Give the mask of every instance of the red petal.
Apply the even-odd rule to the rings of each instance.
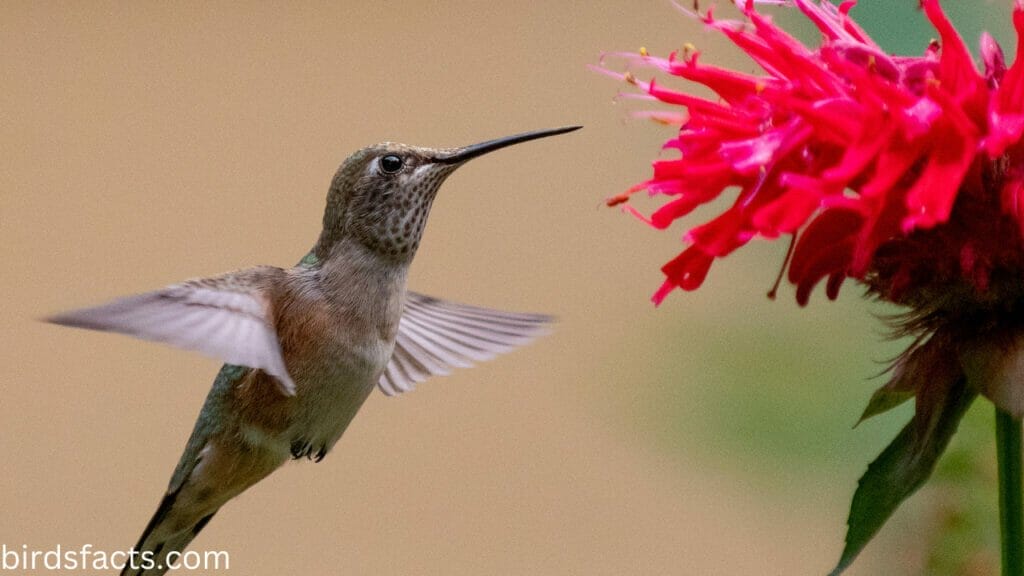
[[[841,286],[847,277],[845,273],[840,273],[836,272],[829,276],[826,288],[826,296],[833,301],[837,299]]]
[[[908,215],[902,222],[902,228],[905,233],[918,228],[929,228],[947,221],[963,179],[974,158],[977,145],[977,130],[973,123],[963,115],[962,110],[945,94],[933,88],[928,91],[942,108],[947,125],[940,130],[933,130],[929,137],[933,140],[926,165],[906,196]]]
[[[942,10],[938,0],[921,0],[921,4],[927,16],[940,35],[942,42],[939,78],[946,90],[959,95],[969,95],[980,88],[979,83],[983,80],[975,69],[970,53],[957,32]]]
[[[711,117],[734,121],[738,120],[738,115],[734,109],[705,99],[662,88],[652,80],[647,87],[648,93],[665,103],[686,106],[691,116]]]
[[[698,65],[696,55],[683,63],[670,63],[669,71],[673,74],[701,84],[711,89],[730,104],[737,104],[765,89],[765,84],[777,82],[772,78],[764,78],[732,71],[727,69],[704,65]]]
[[[704,252],[697,246],[691,246],[685,250],[674,259],[663,266],[662,271],[666,276],[668,281],[684,290],[691,291],[697,289],[704,281],[714,259],[711,255]]]
[[[752,222],[760,233],[769,237],[776,237],[782,234],[794,232],[806,223],[807,219],[817,210],[820,205],[822,196],[820,187],[816,187],[812,178],[790,175],[786,184],[791,186],[778,198],[759,209],[752,218]],[[799,182],[799,186],[794,183]]]
[[[1003,52],[1000,46],[988,32],[983,32],[980,41],[980,50],[985,67],[986,73],[986,78],[997,83],[1001,80],[1006,70],[1005,60]]]
[[[840,209],[832,209],[824,212],[810,223],[805,231],[799,236],[789,268],[788,275],[790,282],[796,284],[808,277],[816,262],[822,258],[818,255],[824,251],[830,250],[832,246],[849,243],[851,239],[855,237],[864,222],[863,216],[853,211]],[[827,270],[832,272],[837,270]]]
[[[688,214],[697,207],[704,203],[704,199],[692,196],[683,196],[672,201],[662,206],[651,215],[650,220],[651,226],[660,229],[665,229],[676,219],[680,218]]]
[[[1020,112],[1024,102],[1024,5],[1017,1],[1013,13],[1013,22],[1017,35],[1017,44],[1014,62],[1007,71],[1000,85],[998,99],[1000,110],[1004,112]]]
[[[745,222],[741,209],[733,207],[710,222],[692,229],[686,234],[686,239],[710,255],[717,257],[725,256],[746,243],[753,237],[754,231],[745,230]]]
[[[838,290],[841,280],[833,282],[832,278],[839,277],[845,277],[853,254],[854,242],[852,238],[848,238],[844,241],[823,247],[818,247],[808,265],[803,276],[796,281],[797,287],[796,299],[799,305],[804,306],[809,302],[810,295],[816,285],[825,277],[830,277],[827,295],[831,300],[838,294]]]
[[[1009,147],[1020,140],[1024,129],[1024,5],[1017,1],[1013,13],[1013,23],[1017,33],[1017,44],[1014,62],[1005,73],[993,97],[993,101],[989,115],[989,133],[985,140],[985,148],[991,157],[1000,156]]]
[[[947,221],[965,173],[970,166],[974,155],[971,148],[964,147],[964,141],[947,140],[945,146],[940,145],[930,155],[921,175],[915,182],[907,194],[906,203],[908,214],[902,221],[901,226],[904,234],[916,229],[926,229]]]
[[[657,306],[659,306],[671,291],[678,287],[676,284],[670,280],[665,280],[656,292],[651,297],[652,302]]]

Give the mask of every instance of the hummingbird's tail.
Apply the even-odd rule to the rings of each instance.
[[[134,553],[120,576],[160,576],[168,572],[172,564],[181,564],[180,554],[207,524],[214,514],[227,502],[272,472],[287,460],[287,449],[272,449],[249,445],[227,444],[215,437],[211,439],[202,417],[172,478],[168,491],[133,549]]]
[[[209,522],[216,512],[210,513],[189,526],[168,534],[169,517],[180,490],[165,495],[156,511],[143,532],[120,576],[162,576],[169,570],[172,563],[180,562],[180,558],[168,558],[172,553],[177,557]]]

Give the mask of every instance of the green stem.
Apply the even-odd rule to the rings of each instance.
[[[1024,523],[1022,523],[1022,473],[1022,435],[1021,420],[996,407],[996,430],[999,488],[999,502],[1000,512],[1002,576],[1024,576]]]

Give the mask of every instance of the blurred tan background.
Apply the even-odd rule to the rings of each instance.
[[[122,337],[59,328],[36,321],[42,315],[253,264],[292,265],[318,235],[327,185],[338,164],[354,149],[383,140],[449,147],[533,129],[583,123],[581,132],[507,149],[464,167],[442,188],[411,276],[413,290],[492,307],[554,313],[562,319],[556,333],[513,355],[427,384],[395,400],[375,394],[325,462],[291,464],[225,507],[192,548],[229,551],[235,574],[822,574],[840,553],[847,507],[859,474],[906,420],[906,410],[851,431],[883,361],[898,351],[851,286],[836,305],[819,295],[799,310],[787,289],[776,303],[765,299],[785,248],[763,243],[716,267],[701,292],[674,295],[657,311],[648,301],[684,229],[658,234],[600,202],[645,177],[668,131],[627,117],[636,104],[612,102],[621,85],[587,70],[603,50],[648,50],[662,55],[692,40],[725,64],[736,55],[662,1],[205,3],[4,2],[0,7],[0,234],[4,270],[0,277],[0,457],[0,544],[44,550],[90,544],[109,551],[131,547],[155,508],[219,364],[204,357]],[[850,574],[907,573],[923,570],[943,493],[930,487],[895,518]]]

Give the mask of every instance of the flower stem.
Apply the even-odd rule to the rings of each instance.
[[[1024,576],[1024,523],[1022,523],[1022,484],[1022,433],[1021,420],[996,407],[996,431],[999,489],[999,505],[1000,513],[1002,576]]]

